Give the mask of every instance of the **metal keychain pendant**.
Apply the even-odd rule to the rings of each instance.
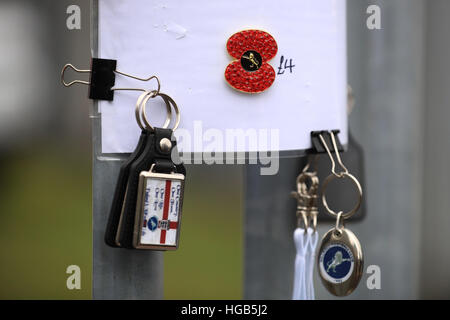
[[[345,296],[350,294],[358,285],[363,273],[363,255],[361,246],[357,238],[351,230],[337,227],[340,229],[333,228],[326,233],[323,238],[319,249],[318,260],[318,270],[323,284],[329,292],[337,296]]]
[[[362,189],[360,183],[354,176],[349,173],[347,168],[343,164],[339,154],[334,133],[330,131],[330,137],[335,153],[337,161],[342,169],[340,172],[336,172],[336,164],[329,149],[321,133],[319,137],[330,158],[332,166],[331,170],[332,174],[327,177],[324,182],[321,190],[323,206],[330,215],[336,217],[336,223],[335,227],[327,232],[324,236],[320,245],[317,259],[319,274],[323,284],[329,292],[337,296],[346,296],[353,292],[358,285],[363,273],[363,252],[359,241],[354,233],[344,227],[344,220],[349,218],[355,214],[361,206],[362,198]],[[341,211],[337,213],[330,208],[326,199],[326,192],[328,184],[335,179],[349,180],[356,188],[358,197],[357,203],[353,209],[345,213]]]
[[[345,296],[350,294],[358,285],[362,275],[363,269],[363,252],[359,241],[354,233],[344,227],[344,220],[349,218],[359,209],[362,199],[362,189],[357,179],[352,175],[347,172],[342,172],[339,174],[333,174],[326,178],[322,187],[322,202],[325,208],[331,216],[336,216],[336,226],[327,232],[323,238],[319,249],[318,260],[318,269],[322,282],[329,292],[337,296]],[[349,179],[356,186],[358,193],[358,200],[356,206],[350,211],[345,213],[341,212],[337,213],[329,208],[326,198],[326,190],[329,183],[335,179]]]
[[[140,173],[139,182],[135,224],[133,238],[133,246],[138,249],[174,250],[178,248],[179,233],[181,222],[181,213],[182,206],[185,175],[178,173],[171,173],[169,174],[153,172],[153,165],[150,171],[144,171]]]

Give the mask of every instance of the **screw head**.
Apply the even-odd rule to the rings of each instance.
[[[165,153],[171,152],[170,151],[172,147],[172,144],[170,140],[166,138],[164,138],[160,140],[160,149]]]

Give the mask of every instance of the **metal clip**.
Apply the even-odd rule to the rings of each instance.
[[[310,157],[308,163],[298,177],[296,181],[297,191],[292,191],[290,195],[297,200],[297,209],[296,213],[298,218],[297,225],[299,228],[303,225],[306,231],[312,222],[313,231],[316,231],[317,226],[318,204],[318,197],[319,179],[316,171],[317,159],[317,155]],[[312,165],[314,161],[314,172],[309,172],[308,170]],[[309,182],[309,188],[308,185],[308,180]]]
[[[339,151],[337,145],[335,136],[335,132],[331,131],[332,132],[329,132],[331,139],[332,145],[335,152],[336,158],[338,163],[342,169],[338,174],[335,170],[336,164],[329,148],[322,134],[319,134],[319,138],[328,155],[330,159],[332,164],[332,168],[331,170],[333,175],[340,178],[345,174],[349,174],[348,170],[343,163],[341,159]]]
[[[62,68],[61,75],[61,82],[65,87],[69,87],[75,84],[89,85],[89,96],[91,99],[108,100],[113,100],[113,92],[121,90],[136,91],[148,91],[147,89],[139,88],[113,88],[115,80],[115,74],[119,74],[123,76],[142,81],[149,81],[153,79],[157,80],[157,88],[156,93],[159,94],[160,90],[160,82],[157,76],[151,76],[147,78],[142,78],[116,70],[116,60],[92,58],[91,69],[78,69],[71,64],[67,64]],[[70,82],[66,82],[64,78],[65,72],[69,68],[79,73],[90,73],[90,81],[74,80]]]

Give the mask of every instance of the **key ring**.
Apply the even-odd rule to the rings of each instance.
[[[333,216],[337,216],[339,214],[329,208],[326,198],[326,190],[328,185],[332,180],[337,179],[346,179],[344,178],[350,179],[357,188],[358,192],[358,200],[356,206],[351,210],[345,213],[341,214],[343,219],[347,219],[351,217],[360,208],[362,201],[362,189],[360,184],[358,180],[352,175],[346,172],[342,172],[339,176],[334,174],[329,175],[325,180],[323,184],[321,192],[322,194],[322,201],[323,205],[329,214]]]
[[[158,95],[158,90],[153,90],[151,91],[147,91],[141,94],[137,100],[135,111],[135,115],[138,125],[142,130],[146,129],[153,130],[154,128],[145,121],[143,125],[142,121],[144,118],[143,113],[145,110],[146,103],[149,99],[154,97]],[[165,103],[167,112],[166,119],[162,127],[167,128],[171,121],[172,114],[171,105],[169,101],[166,97],[162,97]]]
[[[145,129],[144,125],[142,124],[141,115],[140,117],[141,109],[141,105],[144,98],[148,95],[155,95],[156,93],[156,91],[154,90],[152,91],[144,91],[138,98],[136,104],[135,111],[135,115],[136,121],[139,127],[143,130]],[[164,126],[167,126],[169,124],[168,121],[170,122],[169,116],[167,116],[165,121]],[[168,114],[170,111],[171,113],[171,110],[166,104]]]
[[[176,130],[180,122],[180,114],[178,106],[172,98],[166,94],[159,92],[155,91],[151,91],[152,94],[147,94],[143,99],[140,106],[142,119],[144,123],[150,130],[154,130],[153,126],[149,123],[146,111],[146,104],[149,99],[159,96],[164,100],[168,109],[166,121],[164,124],[163,128],[167,128],[171,121],[172,112],[170,107],[173,107],[175,111],[176,117],[175,123],[172,131]],[[166,125],[167,122],[167,127]]]

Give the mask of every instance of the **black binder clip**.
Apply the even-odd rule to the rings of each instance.
[[[328,131],[322,130],[324,131],[312,131],[311,134],[312,150],[311,154],[322,154],[327,153],[327,152],[321,139],[321,137],[326,141],[324,141],[329,147],[330,145],[330,152],[335,152],[335,149],[331,140],[331,136],[330,131]],[[339,135],[340,131],[341,130],[331,130],[331,131],[334,135],[337,149],[338,152],[343,152],[345,151],[339,139],[338,133]]]
[[[75,67],[71,64],[66,64],[63,68],[61,74],[61,81],[64,86],[68,87],[76,83],[90,86],[89,87],[89,99],[113,101],[114,91],[121,90],[146,91],[145,89],[133,88],[114,88],[116,73],[131,78],[142,81],[148,81],[152,79],[156,79],[158,86],[157,93],[160,89],[160,84],[159,80],[155,75],[148,78],[141,78],[116,70],[117,60],[96,58],[92,58],[91,63],[91,69],[87,70],[82,70]],[[70,68],[79,73],[90,73],[90,81],[74,80],[68,83],[64,79],[65,71]]]

